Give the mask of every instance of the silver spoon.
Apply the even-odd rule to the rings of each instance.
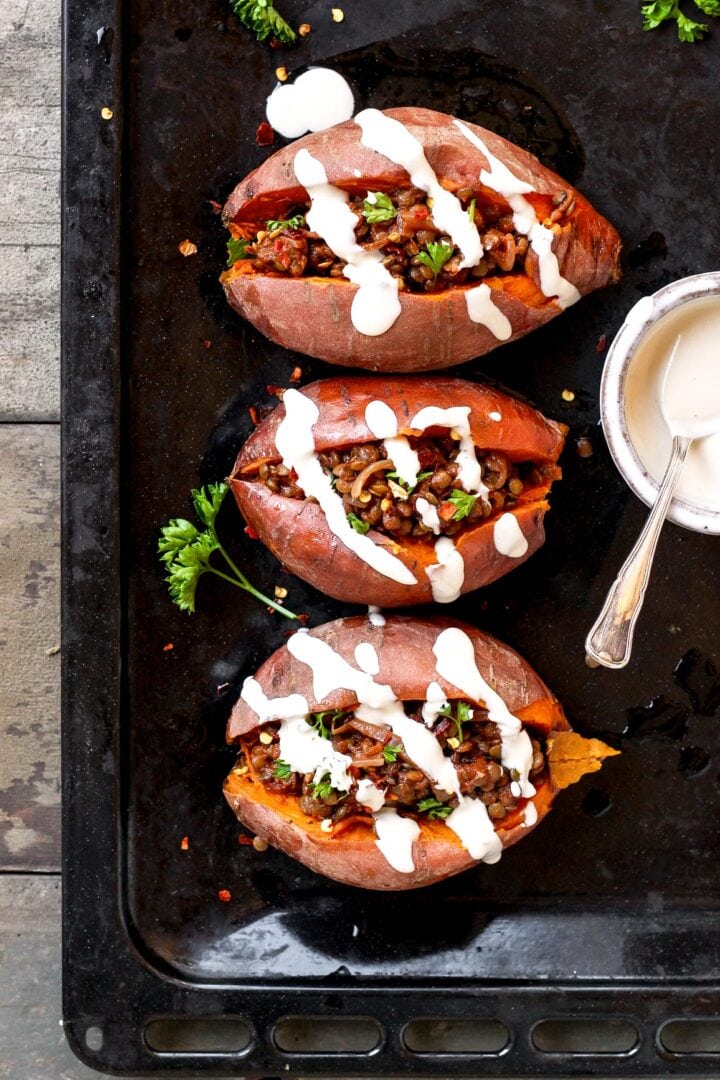
[[[720,373],[693,356],[680,352],[681,334],[675,341],[664,376],[661,400],[662,415],[672,436],[671,457],[654,505],[643,530],[610,589],[603,607],[585,642],[586,655],[590,663],[616,669],[624,667],[630,659],[635,625],[644,600],[656,547],[673,494],[692,441],[720,432]]]

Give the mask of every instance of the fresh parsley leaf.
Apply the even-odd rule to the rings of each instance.
[[[476,199],[477,198],[473,197],[469,205],[468,210],[468,216],[471,223],[474,224],[474,220],[476,205]]]
[[[387,764],[392,764],[396,762],[399,755],[403,750],[402,745],[396,745],[386,744],[383,748],[383,755],[384,759]]]
[[[428,817],[432,819],[444,819],[451,813],[453,808],[447,805],[442,803],[434,797],[429,797],[418,802],[417,807],[418,812],[423,813],[428,813]]]
[[[703,38],[709,31],[709,25],[693,21],[678,10],[677,17],[678,37],[681,42],[694,42]]]
[[[426,244],[426,250],[416,256],[417,261],[429,267],[432,271],[435,279],[453,254],[453,247],[443,243],[431,243]]]
[[[306,224],[305,216],[302,214],[297,214],[290,218],[279,220],[271,219],[266,222],[266,229],[270,234],[287,228],[292,229],[297,229],[304,228]]]
[[[230,0],[231,7],[242,23],[249,29],[254,31],[260,42],[271,36],[286,44],[290,44],[296,40],[296,33],[282,17],[276,9],[270,0]]]
[[[394,471],[387,472],[385,475],[390,484],[391,489],[397,498],[405,498],[413,492],[418,483],[432,475],[434,470],[426,470],[418,473],[416,484],[412,487],[404,480],[400,476],[398,472]],[[393,485],[400,490],[395,492]]]
[[[371,224],[388,221],[395,217],[397,212],[392,200],[385,194],[381,192],[368,193],[373,196],[374,202],[369,198],[364,201],[363,209],[362,213],[368,223]]]
[[[228,267],[232,267],[237,261],[247,258],[253,257],[247,250],[249,242],[244,239],[231,237],[227,242],[227,255],[228,253],[227,263]]]
[[[277,759],[274,767],[273,774],[274,777],[282,780],[288,780],[292,775],[293,771],[289,763],[288,763],[282,759]]]
[[[331,727],[335,722],[343,717],[343,711],[340,709],[333,709],[310,714],[310,719],[308,722],[322,738],[330,739],[331,735]]]
[[[359,518],[355,513],[351,512],[347,514],[347,519],[352,528],[359,534],[365,534],[369,531],[370,527],[369,523]]]
[[[665,21],[675,21],[679,40],[683,42],[694,42],[700,40],[710,31],[707,24],[698,22],[683,13],[680,7],[680,0],[653,0],[642,6],[641,10],[643,17],[643,30],[650,30],[656,29]],[[696,7],[705,14],[714,17],[720,17],[720,0],[694,0]]]
[[[334,793],[338,794],[340,800],[347,798],[347,793],[340,793],[336,791],[331,782],[329,773],[325,773],[322,777],[320,781],[311,783],[311,787],[312,797],[316,799],[323,800],[328,798]]]
[[[720,17],[720,0],[694,0],[695,4],[703,13],[712,17]]]
[[[477,498],[477,495],[467,493],[460,489],[453,489],[448,497],[447,501],[453,503],[457,508],[453,516],[453,520],[462,520],[468,516]]]
[[[201,531],[187,519],[173,518],[161,529],[157,549],[159,557],[167,572],[165,578],[172,601],[182,610],[192,613],[195,609],[197,584],[204,574],[211,573],[246,591],[262,602],[290,619],[297,619],[296,615],[254,588],[230,557],[218,538],[215,527],[216,519],[228,490],[226,483],[215,483],[192,491],[191,496],[197,516],[205,529]],[[221,555],[228,569],[222,570],[211,562],[211,557],[217,550]]]
[[[463,725],[471,720],[473,716],[473,710],[463,701],[458,701],[454,703],[449,703],[439,710],[439,714],[448,718],[454,723],[456,730],[456,736],[461,743],[464,740]]]

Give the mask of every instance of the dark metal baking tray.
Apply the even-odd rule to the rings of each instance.
[[[633,1075],[712,1072],[718,1056],[671,1053],[658,1033],[667,1020],[716,1017],[720,976],[718,780],[718,542],[668,525],[663,536],[632,662],[623,672],[589,671],[582,658],[584,634],[645,515],[609,461],[599,428],[597,398],[604,344],[637,298],[676,277],[716,268],[720,34],[694,46],[679,44],[672,29],[643,34],[637,5],[598,0],[437,1],[432,5],[347,1],[345,23],[334,24],[325,4],[284,8],[314,31],[295,52],[255,44],[219,0],[65,0],[64,252],[64,1016],[69,1042],[90,1065],[110,1071],[206,1071],[247,1075]],[[517,647],[557,691],[577,729],[621,745],[624,755],[564,794],[547,823],[500,861],[414,894],[389,896],[355,891],[324,880],[282,855],[237,845],[238,828],[219,791],[232,756],[223,745],[224,723],[242,678],[282,641],[289,626],[240,593],[203,580],[198,614],[190,618],[169,605],[155,554],[158,527],[167,517],[189,511],[188,489],[226,474],[249,427],[248,405],[268,402],[266,383],[285,384],[297,362],[308,380],[331,370],[273,346],[226,308],[216,279],[225,252],[222,230],[210,206],[268,154],[253,139],[278,63],[293,67],[326,60],[349,77],[361,105],[425,104],[478,121],[525,145],[577,184],[618,227],[626,243],[624,283],[585,300],[538,333],[460,370],[505,384],[572,428],[543,550],[514,574],[451,608]],[[417,1018],[497,1018],[510,1031],[505,1047],[493,1053],[413,1053],[403,1032]],[[332,1019],[374,1017],[382,1032],[372,1052],[326,1051],[278,1048],[277,1020],[297,1014]],[[150,1050],[144,1028],[156,1019],[222,1016],[245,1018],[251,1039],[243,1051]],[[287,585],[289,605],[317,623],[349,611],[282,573],[227,506],[220,527],[259,586]],[[546,1018],[630,1020],[638,1037],[625,1052],[597,1054],[581,1038],[574,1051],[541,1052],[535,1025]],[[579,436],[591,438],[594,456],[582,460],[574,450]],[[198,255],[183,260],[177,245],[187,237],[199,245]]]

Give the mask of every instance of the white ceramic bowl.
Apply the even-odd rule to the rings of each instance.
[[[709,272],[674,281],[650,296],[643,297],[630,311],[609,349],[602,376],[600,395],[600,407],[603,430],[614,462],[633,492],[648,506],[654,505],[659,484],[646,470],[631,441],[625,415],[625,386],[627,375],[640,346],[648,333],[662,317],[690,301],[713,295],[720,295],[720,272]],[[667,516],[670,521],[695,531],[720,534],[720,511],[675,497],[672,501]],[[658,424],[664,421],[658,415]]]

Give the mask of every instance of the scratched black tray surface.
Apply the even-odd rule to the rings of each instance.
[[[637,298],[682,275],[716,268],[720,37],[692,46],[677,43],[673,30],[643,35],[637,5],[600,0],[426,5],[347,2],[345,23],[332,23],[326,4],[285,9],[314,30],[295,52],[258,46],[218,0],[66,0],[64,219],[64,834],[65,1028],[76,1051],[97,1068],[134,1072],[187,1069],[248,1075],[518,1074],[707,1072],[715,1057],[671,1054],[658,1039],[659,1028],[672,1017],[713,1017],[720,983],[718,777],[718,542],[667,525],[630,666],[622,672],[589,671],[583,660],[583,637],[646,513],[614,472],[597,425],[603,346]],[[279,63],[292,68],[328,60],[352,82],[359,107],[422,103],[484,124],[526,146],[573,181],[619,228],[627,246],[624,284],[585,300],[538,333],[458,372],[503,383],[572,428],[543,551],[510,576],[449,609],[516,646],[556,690],[577,729],[621,745],[624,755],[562,795],[547,822],[501,860],[420,892],[388,896],[334,885],[278,853],[238,845],[239,828],[219,792],[233,755],[224,747],[224,722],[243,678],[283,641],[290,625],[231,587],[203,579],[194,618],[170,606],[155,555],[158,527],[170,516],[187,513],[190,487],[226,475],[249,426],[248,405],[269,403],[266,383],[285,384],[297,362],[306,381],[331,370],[273,346],[226,308],[217,279],[224,252],[223,232],[210,204],[268,155],[253,138]],[[281,1051],[273,1036],[276,1020],[289,1014],[372,1017],[382,1024],[378,1046],[367,1054]],[[511,1032],[502,1052],[477,1056],[411,1053],[403,1039],[404,1024],[422,1017],[498,1018]],[[153,1017],[241,1016],[249,1022],[250,1044],[240,1053],[153,1052],[142,1033]],[[288,605],[316,624],[350,611],[283,573],[227,505],[220,528],[258,586],[285,585]],[[632,1020],[638,1039],[624,1054],[540,1053],[530,1034],[538,1020],[589,1016]],[[595,454],[582,460],[575,451],[578,437],[590,437]],[[199,254],[183,260],[177,245],[189,237]]]

